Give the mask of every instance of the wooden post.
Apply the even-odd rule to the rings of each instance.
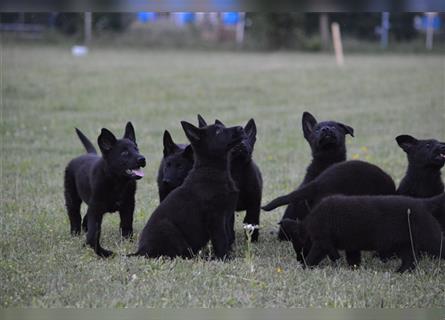
[[[86,45],[87,45],[91,42],[92,34],[92,13],[90,12],[85,12],[84,17],[84,32],[85,40],[84,38],[85,44]]]
[[[342,66],[344,63],[343,51],[341,37],[339,24],[335,22],[331,24],[331,26],[333,42],[335,53],[337,65]]]

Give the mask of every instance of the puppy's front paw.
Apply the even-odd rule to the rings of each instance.
[[[112,251],[102,248],[100,248],[97,253],[100,257],[104,258],[108,258],[112,256],[114,253]]]

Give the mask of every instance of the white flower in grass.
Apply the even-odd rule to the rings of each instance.
[[[244,227],[243,228],[248,231],[252,232],[256,229],[259,229],[259,225],[248,224],[244,224]]]

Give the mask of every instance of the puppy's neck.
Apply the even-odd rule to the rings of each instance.
[[[405,177],[404,179],[406,179],[418,182],[420,181],[433,182],[441,181],[441,168],[437,167],[433,167],[417,166],[409,162]]]
[[[193,169],[196,170],[203,168],[209,169],[207,168],[209,168],[224,172],[225,171],[229,172],[230,170],[230,163],[228,154],[226,154],[222,156],[216,157],[212,157],[200,155],[195,154],[195,158],[194,162]]]

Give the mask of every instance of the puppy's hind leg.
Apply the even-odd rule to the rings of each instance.
[[[326,255],[326,253],[319,244],[314,243],[311,248],[309,253],[306,259],[306,262],[307,266],[311,266],[310,267],[318,265]]]
[[[402,273],[406,271],[410,271],[414,269],[415,267],[415,261],[412,250],[410,247],[405,247],[396,254],[401,258],[402,262],[401,266],[397,269],[397,272]]]
[[[65,172],[64,189],[65,202],[70,223],[70,230],[72,235],[79,235],[81,230],[81,218],[80,209],[82,200],[78,194],[77,191],[74,179],[71,174],[68,170]]]

